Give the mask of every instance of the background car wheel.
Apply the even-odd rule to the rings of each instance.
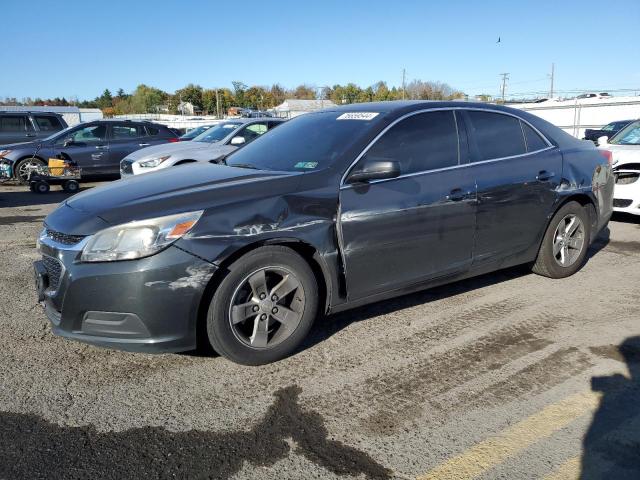
[[[532,269],[535,273],[552,278],[563,278],[572,275],[582,267],[590,244],[590,224],[588,212],[583,206],[576,202],[569,202],[558,211],[551,221],[543,239],[538,255]]]
[[[318,305],[317,284],[313,273],[306,261],[291,249],[279,246],[265,246],[252,251],[231,265],[228,274],[219,285],[210,303],[207,318],[207,334],[213,349],[223,356],[237,363],[248,365],[260,365],[276,361],[290,355],[305,338],[315,319]]]
[[[29,180],[29,174],[32,168],[38,166],[46,166],[45,162],[37,158],[28,157],[20,160],[16,163],[15,170],[15,176],[20,184],[27,184]]]
[[[40,181],[36,183],[35,187],[35,191],[38,193],[46,193],[50,191],[50,187],[48,183],[41,181]]]

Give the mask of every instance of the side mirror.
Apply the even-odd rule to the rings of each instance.
[[[608,145],[608,137],[606,136],[600,136],[597,140],[598,147],[599,146],[604,146]]]
[[[231,139],[231,145],[241,145],[245,143],[245,138],[241,136],[236,136]]]
[[[373,180],[395,178],[400,175],[400,164],[396,161],[375,161],[366,161],[362,167],[356,170],[352,171],[347,179],[347,183],[358,183],[367,182]]]
[[[73,137],[69,137],[64,140],[63,145],[65,147],[67,147],[73,144],[74,142],[74,141]]]

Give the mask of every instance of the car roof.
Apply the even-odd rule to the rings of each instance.
[[[32,110],[27,111],[21,110],[23,111],[3,110],[1,106],[0,109],[0,114],[14,115],[19,114],[27,114],[48,115],[52,115],[62,117],[62,114],[58,113],[59,112],[45,111],[30,111]]]

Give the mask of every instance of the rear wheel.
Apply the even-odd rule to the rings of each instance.
[[[558,211],[551,221],[546,232],[536,260],[532,269],[535,273],[552,278],[562,278],[570,276],[579,270],[584,262],[590,242],[590,224],[588,212],[583,206],[576,202],[569,202]]]
[[[36,167],[41,167],[46,165],[44,161],[34,157],[29,157],[20,160],[16,163],[15,168],[15,176],[18,181],[22,184],[27,184],[29,180],[29,176],[32,170]]]
[[[212,347],[220,354],[237,363],[249,365],[259,365],[279,360],[293,353],[306,336],[315,319],[318,301],[315,277],[307,262],[291,249],[279,246],[259,247],[238,260],[229,267],[229,273],[219,285],[210,303],[207,319],[207,334]]]

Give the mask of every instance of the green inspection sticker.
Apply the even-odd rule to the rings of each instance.
[[[294,168],[303,169],[313,169],[317,167],[318,163],[319,162],[299,162],[295,164]]]

